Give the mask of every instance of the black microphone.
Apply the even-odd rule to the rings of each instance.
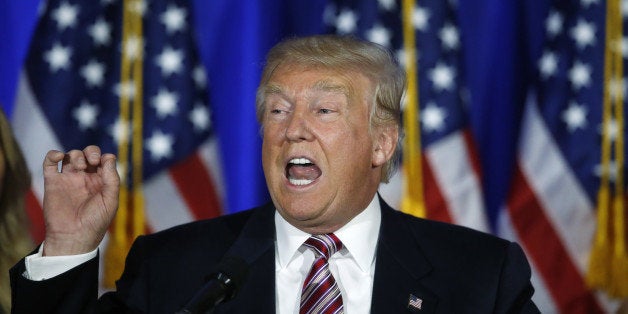
[[[209,276],[206,282],[182,309],[174,313],[177,314],[196,313],[210,313],[217,304],[231,300],[237,293],[239,289],[244,282],[248,274],[248,264],[241,258],[233,256],[224,256],[217,267],[217,272]]]

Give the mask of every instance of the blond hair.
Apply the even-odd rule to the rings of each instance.
[[[397,128],[399,136],[395,151],[392,157],[382,168],[382,182],[386,183],[394,173],[400,160],[402,131],[401,126],[401,100],[405,86],[405,74],[390,51],[377,44],[360,40],[349,36],[325,35],[317,35],[309,37],[288,39],[273,47],[268,54],[266,62],[256,96],[256,111],[258,120],[262,125],[265,106],[264,101],[266,85],[274,72],[281,64],[295,64],[339,71],[351,71],[363,74],[372,82],[374,87],[370,118],[371,127],[377,127],[393,125]]]
[[[4,113],[0,110],[0,152],[4,157],[5,174],[2,178],[2,187],[0,191],[0,286],[0,309],[6,313],[10,313],[11,292],[8,273],[10,268],[31,250],[33,246],[29,233],[29,227],[25,210],[25,196],[31,184],[31,177],[22,153],[15,139],[10,125]]]

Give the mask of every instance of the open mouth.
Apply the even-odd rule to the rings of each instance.
[[[302,186],[310,184],[320,177],[322,173],[319,167],[315,165],[312,161],[307,158],[292,158],[288,163],[286,167],[286,176],[291,184],[298,186]]]

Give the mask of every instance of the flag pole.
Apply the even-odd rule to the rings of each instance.
[[[415,0],[403,0],[402,7],[402,12],[403,36],[405,56],[405,65],[407,80],[407,87],[405,101],[406,102],[403,120],[405,132],[403,155],[404,187],[404,191],[401,206],[402,211],[419,217],[426,217],[426,211],[423,194],[423,184],[420,129],[418,124],[419,118],[419,112],[418,69],[414,27],[412,23],[412,12],[415,5]]]

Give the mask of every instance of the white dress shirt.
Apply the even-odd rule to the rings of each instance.
[[[334,233],[343,242],[343,248],[329,259],[330,270],[336,280],[341,291],[345,312],[349,314],[370,313],[372,289],[375,267],[375,254],[381,218],[379,199],[376,195],[365,210],[340,229]],[[311,236],[286,222],[276,211],[275,215],[276,235],[275,251],[276,305],[276,312],[280,314],[299,313],[300,296],[303,283],[315,258],[314,253],[302,244]],[[38,252],[25,258],[26,269],[24,276],[29,279],[39,281],[54,277],[79,265],[96,256],[97,250],[84,254],[67,256],[42,256],[43,248],[43,243]]]
[[[24,277],[36,281],[40,281],[54,277],[63,273],[75,267],[88,261],[97,255],[98,248],[90,252],[76,255],[58,256],[43,256],[43,248],[45,243],[42,243],[37,253],[30,255],[25,258],[25,268]]]
[[[381,218],[379,199],[376,195],[366,209],[347,224],[334,233],[343,243],[344,248],[329,258],[329,267],[340,288],[342,296],[345,312],[349,314],[369,313],[370,309],[375,266],[375,254]],[[299,313],[300,298],[303,283],[315,258],[314,253],[302,244],[311,236],[289,224],[276,211],[275,215],[276,235],[276,257],[275,262],[276,280],[276,313],[281,314]]]

